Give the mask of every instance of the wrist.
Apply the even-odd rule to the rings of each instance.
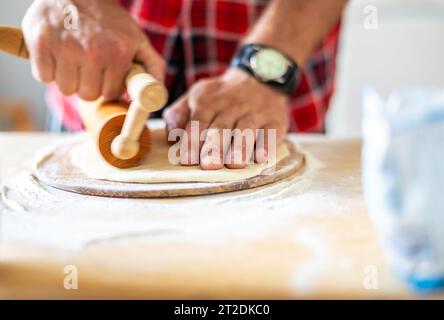
[[[237,86],[241,88],[249,89],[246,91],[253,92],[260,94],[264,94],[270,95],[278,99],[283,99],[286,101],[289,97],[284,93],[282,92],[269,87],[269,86],[259,81],[253,76],[247,72],[239,68],[233,67],[228,67],[225,71],[221,76],[221,80]]]

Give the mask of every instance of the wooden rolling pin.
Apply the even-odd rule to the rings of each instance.
[[[166,104],[168,97],[167,89],[144,70],[140,64],[133,64],[126,78],[126,87],[131,100],[129,107],[126,102],[103,103],[102,97],[95,102],[79,101],[79,112],[87,130],[95,140],[100,153],[109,164],[119,168],[126,168],[137,166],[150,149],[150,136],[146,124],[149,113],[160,109]],[[29,54],[25,44],[22,31],[16,27],[0,26],[0,50],[16,56],[28,59]]]

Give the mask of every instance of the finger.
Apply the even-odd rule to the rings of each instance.
[[[200,160],[200,151],[204,141],[206,132],[213,118],[214,113],[210,111],[204,112],[194,112],[194,115],[190,110],[190,118],[187,122],[185,126],[185,133],[182,140],[180,152],[181,158],[180,164],[185,165],[195,165],[199,164]]]
[[[103,70],[97,67],[91,65],[87,65],[82,67],[80,71],[80,79],[78,93],[81,98],[87,101],[93,101],[99,98],[101,94],[102,90],[103,78]]]
[[[184,129],[186,125],[189,120],[190,115],[190,111],[188,103],[188,95],[184,95],[175,101],[172,105],[165,109],[162,115],[165,121],[166,125],[167,133],[171,130],[179,128]]]
[[[198,164],[200,159],[200,150],[205,139],[205,136],[207,129],[213,121],[217,112],[223,109],[225,105],[225,100],[216,98],[214,87],[215,89],[216,82],[212,81],[200,81],[192,87],[188,96],[188,104],[190,112],[189,121],[185,126],[187,134],[184,136],[188,139],[183,139],[183,143],[181,146],[181,164]]]
[[[253,154],[255,141],[256,141],[256,135],[257,129],[261,127],[266,120],[264,118],[257,115],[247,115],[240,119],[236,125],[233,136],[233,141],[231,145],[227,155],[228,159],[226,166],[231,169],[239,169],[244,168],[248,165]]]
[[[277,146],[282,143],[285,137],[286,131],[285,125],[281,125],[280,123],[276,122],[275,123],[271,122],[263,127],[261,130],[258,130],[255,152],[255,162],[260,163],[264,163],[269,161],[274,158],[277,152]]]
[[[182,140],[180,152],[181,158],[180,164],[185,165],[196,165],[200,163],[200,152],[203,142],[206,138],[207,129],[211,120],[206,120],[206,116],[203,117],[203,121],[199,118],[199,114],[196,115],[188,121],[185,127],[185,133]],[[212,119],[210,116],[208,119]]]
[[[189,95],[190,121],[198,123],[199,131],[199,136],[201,137],[209,127],[214,120],[217,114],[226,108],[228,104],[227,104],[226,100],[220,99],[215,92],[214,88],[215,82],[200,82],[194,86]],[[202,143],[205,139],[203,136]]]
[[[34,78],[41,82],[48,83],[54,81],[55,75],[55,61],[52,53],[50,49],[50,37],[45,34],[41,34],[34,42],[29,45],[29,52],[32,71]]]
[[[163,83],[165,79],[165,73],[166,65],[164,60],[159,54],[152,46],[148,40],[143,40],[135,56],[135,60],[143,64],[147,72],[151,74],[155,78],[159,81]]]
[[[79,66],[69,61],[61,59],[58,59],[56,63],[55,80],[59,89],[64,95],[69,96],[74,94],[78,91],[79,71]]]
[[[222,169],[224,166],[226,155],[231,143],[232,135],[231,131],[235,124],[238,117],[236,110],[232,108],[218,114],[210,126],[208,131],[200,153],[200,165],[203,170],[215,170]]]
[[[189,113],[188,100],[186,95],[177,100],[175,103],[163,112],[163,117],[165,120],[165,126],[167,139],[169,144],[175,144],[180,138],[181,144],[184,138],[183,132],[189,120]],[[178,134],[175,134],[170,137],[170,133],[174,130],[179,130]],[[176,137],[176,140],[173,140],[172,136]]]
[[[180,156],[180,164],[186,166],[199,164],[200,137],[199,130],[199,126],[197,122],[188,122],[185,128],[185,131],[183,135],[181,140],[180,151],[179,150]]]
[[[102,96],[104,97],[105,101],[112,101],[120,99],[124,91],[124,86],[125,78],[128,72],[129,68],[116,68],[112,66],[106,68],[103,74]]]

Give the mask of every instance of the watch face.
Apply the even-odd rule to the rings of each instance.
[[[266,80],[276,80],[282,77],[287,71],[288,67],[288,63],[286,58],[281,54],[275,50],[267,48],[268,49],[260,49],[256,54],[251,57],[250,63],[252,68],[254,72],[262,78]]]

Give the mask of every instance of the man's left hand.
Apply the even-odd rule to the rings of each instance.
[[[187,137],[191,137],[191,121],[198,121],[200,132],[209,129],[203,142],[199,143],[199,148],[191,148],[192,141],[180,141],[188,144],[187,154],[181,154],[181,165],[187,165],[200,163],[201,168],[205,170],[221,169],[225,166],[229,168],[244,168],[253,155],[256,162],[261,163],[268,161],[268,154],[267,135],[268,129],[276,129],[276,143],[282,142],[288,129],[289,123],[287,111],[287,96],[261,83],[245,72],[236,68],[229,68],[225,73],[218,77],[202,80],[193,85],[188,92],[167,109],[163,114],[168,131],[178,128],[184,129],[188,132]],[[265,135],[254,137],[253,141],[242,139],[242,144],[236,144],[230,149],[231,141],[222,141],[228,139],[222,134],[222,129],[241,129],[234,131],[234,140],[239,132],[245,129],[251,129],[254,133],[258,129],[264,129]],[[207,151],[220,146],[224,149],[219,151],[217,160]],[[262,148],[254,148],[255,139],[263,139],[262,143],[256,143]],[[241,154],[242,162],[232,160],[239,159]]]

